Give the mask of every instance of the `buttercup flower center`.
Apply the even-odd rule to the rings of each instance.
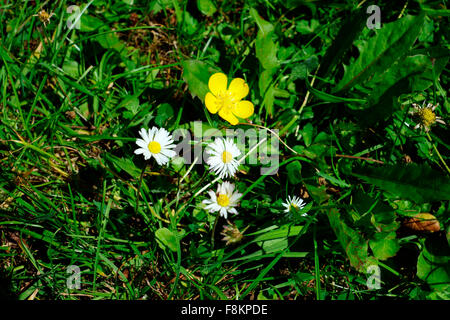
[[[148,148],[150,152],[154,154],[158,154],[161,150],[161,146],[158,142],[154,141],[152,141],[148,144]]]
[[[430,109],[432,108],[422,108],[424,109],[420,110],[419,115],[421,121],[424,125],[428,127],[432,125],[435,121],[436,123],[436,117],[435,113]]]
[[[222,159],[224,163],[226,163],[230,162],[233,158],[232,154],[230,152],[226,151],[225,150],[222,154]]]
[[[220,206],[224,207],[228,206],[230,201],[229,197],[225,194],[220,194],[217,198],[217,202]]]
[[[218,103],[224,108],[232,108],[236,103],[234,95],[229,91],[226,91],[226,92],[219,94],[217,98],[218,99]]]

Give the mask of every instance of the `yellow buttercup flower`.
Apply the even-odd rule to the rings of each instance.
[[[209,112],[213,114],[218,112],[219,116],[229,122],[230,124],[235,125],[239,122],[238,117],[245,119],[251,116],[254,112],[254,106],[252,102],[242,99],[247,96],[249,92],[249,88],[244,79],[238,78],[233,79],[227,89],[227,76],[222,73],[215,73],[209,78],[208,86],[211,92],[208,92],[205,97],[205,104]]]

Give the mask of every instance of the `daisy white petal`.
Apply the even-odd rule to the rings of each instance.
[[[206,199],[201,202],[206,205],[205,210],[213,213],[218,211],[220,215],[227,219],[229,213],[238,215],[236,208],[239,204],[238,200],[243,195],[237,192],[236,193],[234,184],[228,182],[224,182],[218,186],[216,194],[211,190],[207,191],[211,199]]]
[[[236,144],[230,139],[216,138],[215,141],[209,144],[206,149],[206,152],[209,156],[206,163],[210,166],[210,170],[221,178],[225,178],[234,176],[237,170],[239,164],[238,163],[237,158],[241,153],[238,148]]]
[[[152,129],[148,129],[148,138],[150,141],[154,140],[154,136],[157,130],[157,128],[155,127],[150,128]]]
[[[292,211],[290,210],[300,210],[304,208],[306,204],[303,199],[300,198],[295,196],[291,198],[289,195],[285,203],[281,204],[286,208],[283,212],[288,213]],[[301,214],[306,217],[307,213],[306,213]]]
[[[154,157],[158,165],[164,165],[168,163],[170,159],[174,157],[177,154],[171,149],[175,148],[172,137],[168,131],[163,128],[152,127],[151,129],[146,130],[142,128],[139,133],[143,139],[137,139],[136,143],[140,148],[136,149],[135,152],[137,154],[143,154],[145,161],[153,157]]]
[[[228,218],[228,214],[226,209],[225,208],[221,208],[220,211],[220,215],[224,217],[226,219]]]
[[[137,139],[136,142],[136,144],[142,148],[146,148],[148,144],[149,143],[147,143],[142,139]]]

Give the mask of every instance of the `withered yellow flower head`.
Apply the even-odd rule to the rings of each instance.
[[[46,28],[46,24],[50,22],[50,18],[55,14],[53,13],[50,14],[45,11],[46,10],[42,10],[38,12],[39,13],[32,16],[37,16],[39,19],[44,25]]]
[[[225,236],[221,240],[226,241],[226,245],[228,245],[232,243],[236,243],[241,241],[243,237],[244,233],[248,227],[248,226],[242,231],[239,230],[235,224],[227,220],[228,224],[223,227],[223,232],[222,230],[221,235]]]
[[[435,112],[434,112],[438,104],[436,105],[429,103],[425,107],[425,101],[422,106],[421,106],[417,104],[413,103],[414,110],[414,114],[417,118],[418,122],[414,129],[418,129],[420,127],[424,129],[426,130],[424,131],[429,131],[431,126],[437,122],[442,124],[446,124],[445,123],[440,117],[436,116]]]

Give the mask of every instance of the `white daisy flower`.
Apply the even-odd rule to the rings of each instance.
[[[211,199],[206,199],[201,203],[206,204],[205,210],[207,210],[212,213],[219,211],[220,215],[227,219],[228,213],[232,213],[237,215],[238,213],[235,207],[238,206],[238,201],[242,195],[242,194],[234,191],[235,187],[234,184],[228,182],[224,182],[219,185],[216,193],[210,189],[208,193]]]
[[[302,198],[296,197],[295,196],[291,198],[289,195],[285,203],[281,204],[286,208],[284,211],[285,213],[289,213],[292,209],[296,210],[300,210],[304,208],[306,204]],[[302,216],[306,216],[307,214],[308,213],[303,213]]]
[[[171,150],[171,149],[175,148],[171,134],[163,128],[152,127],[151,129],[145,130],[143,127],[139,132],[142,138],[136,140],[136,144],[140,147],[133,152],[136,154],[143,154],[146,161],[153,156],[158,164],[161,165],[168,163],[168,161],[176,155],[175,151]]]
[[[206,152],[209,156],[206,162],[210,166],[210,170],[215,172],[220,178],[225,178],[234,176],[235,172],[236,172],[239,165],[237,158],[241,153],[237,146],[231,138],[226,139],[220,138],[216,138],[215,141],[209,144],[206,149]]]

